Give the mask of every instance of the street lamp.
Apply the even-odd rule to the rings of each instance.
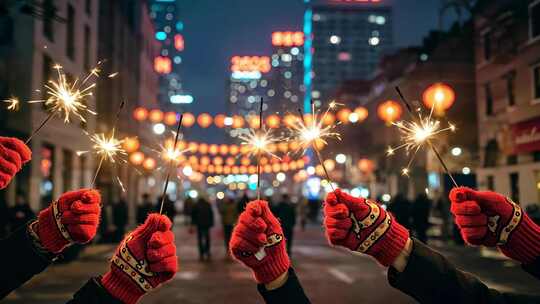
[[[341,154],[337,154],[335,158],[336,162],[340,164],[344,164],[345,163],[347,159],[346,155],[339,153]]]

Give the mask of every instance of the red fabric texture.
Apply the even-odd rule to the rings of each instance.
[[[0,137],[0,189],[4,189],[10,182],[17,172],[19,172],[24,164],[28,162],[31,158],[31,152],[27,145],[23,142],[16,138],[8,137]]]
[[[482,245],[492,247],[497,246],[502,231],[511,221],[515,211],[513,206],[505,196],[491,191],[476,191],[472,189],[464,187],[452,189],[450,193],[451,209],[463,238],[468,244],[475,245]],[[498,246],[501,251],[508,257],[526,264],[531,263],[540,256],[540,227],[533,222],[525,212],[521,210],[522,214],[521,220],[514,230],[510,234],[506,243]]]
[[[351,214],[360,222],[370,216],[371,208],[367,203],[366,199],[353,197],[343,192],[339,188],[335,191],[328,194],[324,206],[324,224],[328,241],[333,245],[342,246],[354,251],[358,251],[359,246],[367,240],[372,233],[379,227],[383,227],[387,213],[380,205],[378,217],[373,216],[373,224],[367,227],[361,227],[358,234],[354,229]],[[365,253],[373,257],[382,265],[387,267],[392,264],[404,248],[409,237],[409,231],[401,225],[389,214],[390,218],[390,225],[383,235],[378,238],[374,242]]]
[[[289,257],[286,251],[286,245],[281,226],[278,219],[273,215],[266,201],[259,200],[248,203],[245,209],[239,217],[238,222],[233,231],[229,246],[232,254],[236,259],[251,269],[257,282],[264,284],[272,282],[289,269],[290,265]]]
[[[58,207],[61,214],[61,223],[64,225],[74,242],[82,244],[89,242],[95,237],[99,222],[101,210],[100,205],[101,201],[101,197],[98,191],[93,189],[84,189],[65,193],[58,199]],[[41,242],[51,253],[60,253],[65,247],[69,245],[69,242],[60,232],[54,218],[52,205],[40,212],[38,218],[38,234]]]
[[[155,213],[148,216],[145,223],[137,228],[125,238],[123,242],[127,240],[127,246],[129,250],[137,260],[144,260],[148,266],[147,270],[153,272],[153,276],[142,275],[150,284],[154,288],[172,279],[178,270],[178,258],[176,255],[176,246],[174,242],[174,234],[171,230],[172,224],[167,216]],[[101,282],[111,295],[125,303],[131,304],[137,302],[146,292],[135,283],[131,277],[123,271],[116,265],[112,262],[110,271],[102,277]],[[119,246],[113,258],[120,256],[120,250],[121,246]]]

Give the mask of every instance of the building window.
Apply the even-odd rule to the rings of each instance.
[[[495,189],[495,185],[494,176],[490,175],[488,176],[487,177],[487,185],[486,185],[488,190],[494,191]]]
[[[485,156],[484,167],[488,168],[489,167],[494,167],[497,165],[497,161],[499,156],[499,150],[498,145],[496,140],[492,139],[487,144],[485,148]]]
[[[493,115],[493,97],[490,83],[486,83],[484,86],[485,97],[486,107],[486,115],[488,116]]]
[[[507,165],[516,165],[518,160],[518,159],[517,155],[510,155],[508,156],[507,157]]]
[[[489,30],[488,32],[484,33],[483,38],[483,50],[484,58],[487,62],[488,61],[491,59],[492,55],[492,42],[493,44],[492,34]]]
[[[70,4],[68,4],[67,14],[66,29],[67,32],[66,37],[66,53],[69,58],[73,60],[74,60],[75,56],[75,11],[74,7]]]
[[[87,25],[85,25],[84,32],[84,67],[87,71],[88,70],[90,69],[90,60],[91,38],[90,27]]]
[[[540,151],[535,151],[532,153],[533,159],[533,161],[536,162],[540,162]]]
[[[540,37],[540,1],[536,1],[530,5],[529,10],[530,33],[530,38],[533,39]]]
[[[515,104],[515,74],[516,73],[512,72],[505,77],[506,79],[507,96],[508,102],[508,106],[514,106]]]
[[[92,0],[86,0],[85,3],[85,10],[87,15],[90,16],[91,16],[92,12]]]
[[[65,149],[63,151],[63,164],[62,168],[63,186],[63,191],[65,192],[70,191],[73,187],[72,182],[73,178],[72,174],[73,170],[73,155],[72,151]]]
[[[540,101],[540,64],[534,67],[533,68],[533,99],[537,101]]]
[[[519,173],[515,172],[517,173],[512,173],[509,175],[510,179],[510,190],[511,198],[514,202],[519,203],[520,199],[519,198]]]
[[[54,5],[54,0],[44,0],[42,5],[43,5],[44,14],[43,23],[43,34],[49,41],[53,42],[54,40],[54,20],[56,9]]]

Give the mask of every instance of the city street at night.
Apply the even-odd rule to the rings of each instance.
[[[540,0],[0,0],[0,270],[0,304],[161,304],[180,303],[351,304],[355,303],[428,304],[540,304]]]

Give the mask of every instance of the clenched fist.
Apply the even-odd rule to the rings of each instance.
[[[19,172],[24,164],[28,162],[31,158],[31,152],[29,148],[23,142],[16,138],[8,137],[0,137],[0,190],[6,187],[10,182],[17,172]]]
[[[255,278],[258,283],[267,284],[276,279],[290,268],[290,261],[286,250],[286,246],[282,228],[278,220],[272,213],[266,201],[251,201],[243,212],[239,217],[238,223],[234,229],[229,246],[234,257],[248,267],[251,268]]]

